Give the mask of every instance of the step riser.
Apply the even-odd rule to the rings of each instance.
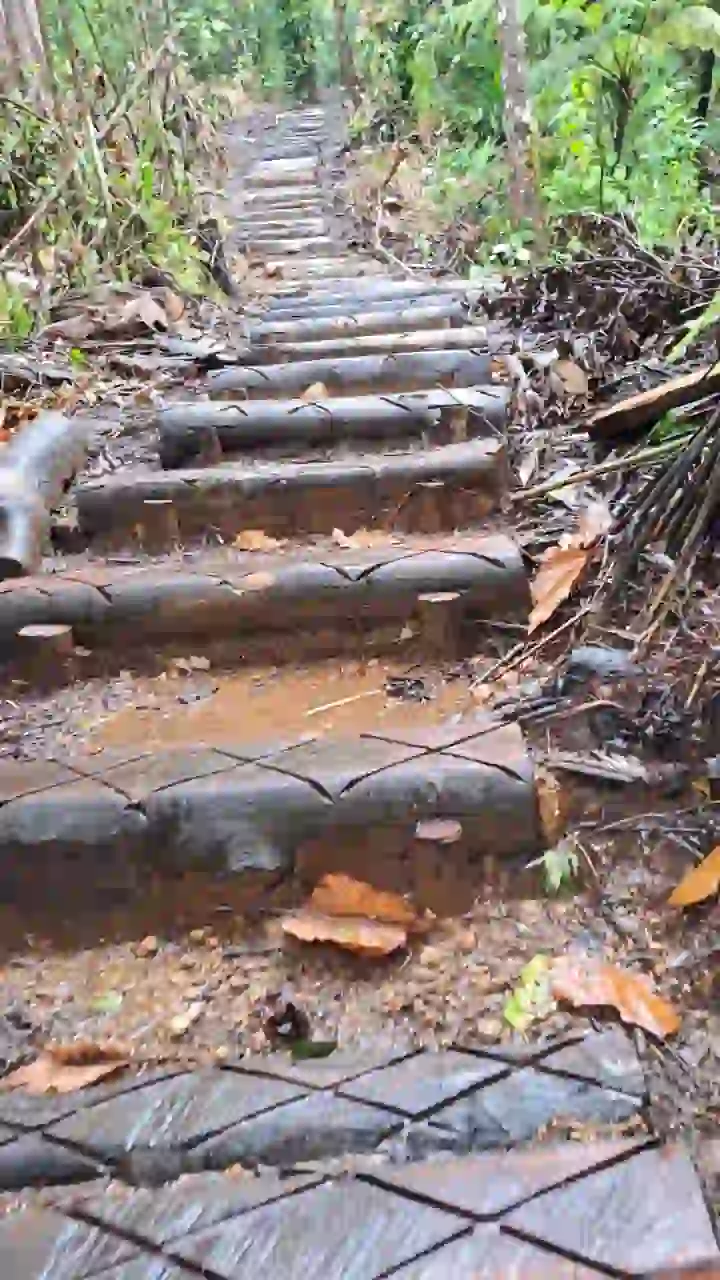
[[[503,446],[498,441],[476,441],[423,452],[384,456],[371,453],[347,463],[280,464],[246,471],[241,467],[219,467],[121,477],[79,485],[75,493],[81,533],[108,548],[139,541],[149,550],[170,549],[174,543],[201,539],[210,531],[229,541],[242,529],[259,529],[282,538],[327,533],[338,527],[349,533],[368,527],[391,527],[410,532],[433,533],[473,524],[496,508],[507,485],[507,465]]]
[[[278,254],[284,257],[296,255],[305,259],[320,258],[326,260],[334,256],[341,257],[346,253],[345,246],[327,236],[316,236],[269,240],[265,241],[249,236],[240,242],[241,246],[248,255],[251,262],[271,265],[273,258],[268,259],[268,254]]]
[[[369,356],[330,360],[302,361],[287,365],[268,365],[257,368],[228,368],[209,376],[204,387],[212,398],[232,398],[269,399],[301,396],[312,386],[322,384],[330,396],[381,394],[421,391],[429,386],[456,387],[484,386],[491,382],[494,370],[492,357],[486,352],[448,351],[433,353],[406,353],[395,356]]]
[[[436,854],[460,867],[501,850],[507,857],[536,855],[544,847],[533,774],[519,731],[511,725],[492,729],[478,719],[474,736],[471,725],[449,728],[433,750],[369,736],[274,748],[244,746],[144,754],[121,765],[100,755],[72,758],[68,767],[42,761],[12,762],[4,779],[7,802],[0,809],[0,884],[6,901],[66,911],[70,883],[74,908],[79,900],[111,903],[136,894],[151,875],[174,877],[192,871],[233,876],[233,886],[267,887],[257,873],[276,876],[308,875],[320,863],[338,864],[338,850],[348,849],[348,862],[356,860],[363,843],[376,834],[392,861],[427,862],[428,850],[415,836],[417,822],[446,816],[461,823],[461,840]]]
[[[301,401],[243,403],[238,405],[208,403],[177,405],[160,413],[156,420],[161,465],[165,468],[217,463],[224,454],[291,444],[305,449],[324,444],[332,445],[344,440],[360,441],[420,438],[439,445],[503,432],[507,421],[508,393],[490,388],[466,393],[430,393],[413,397],[343,399],[312,404]]]

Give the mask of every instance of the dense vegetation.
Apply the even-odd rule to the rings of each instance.
[[[0,265],[33,250],[35,267],[61,265],[69,281],[86,280],[111,260],[119,272],[133,273],[145,259],[198,283],[197,230],[202,218],[198,178],[212,161],[214,134],[228,85],[255,100],[267,95],[310,96],[341,78],[355,103],[355,134],[382,142],[403,139],[421,150],[430,194],[451,216],[456,209],[483,222],[486,244],[504,238],[519,259],[557,215],[597,213],[628,218],[646,244],[659,244],[716,233],[716,164],[720,127],[714,96],[715,55],[720,49],[720,5],[668,0],[306,0],[165,0],[158,5],[124,0],[5,0],[0,6],[0,41],[5,43],[0,102]],[[512,200],[512,177],[521,163],[533,190],[534,226]],[[6,275],[0,281],[5,315],[17,305]],[[503,74],[514,59],[514,78]]]

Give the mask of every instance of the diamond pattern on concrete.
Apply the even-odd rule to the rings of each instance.
[[[633,1158],[546,1193],[513,1211],[507,1218],[507,1224],[535,1240],[595,1264],[635,1275],[651,1269],[702,1261],[709,1258],[720,1259],[710,1219],[693,1165],[685,1151],[678,1147],[642,1151]]]
[[[396,1109],[409,1117],[418,1117],[445,1103],[506,1073],[507,1068],[496,1060],[450,1050],[433,1057],[422,1054],[371,1073],[343,1087],[342,1092],[367,1102]]]
[[[311,1275],[327,1280],[371,1280],[463,1230],[464,1222],[451,1214],[359,1182],[334,1183],[324,1185],[254,1211],[187,1238],[173,1249],[181,1259],[193,1261],[224,1280],[256,1280],[259,1276],[290,1280],[307,1280]]]
[[[603,1273],[548,1252],[533,1244],[508,1235],[493,1227],[480,1227],[467,1236],[456,1239],[393,1273],[397,1280],[593,1280]]]

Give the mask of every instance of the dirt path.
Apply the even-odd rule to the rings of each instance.
[[[81,544],[0,588],[0,633],[9,676],[0,815],[3,884],[2,1050],[9,1068],[48,1041],[117,1042],[136,1064],[84,1093],[33,1099],[17,1089],[0,1098],[0,1187],[32,1206],[0,1224],[2,1276],[213,1277],[322,1276],[626,1276],[719,1254],[706,1204],[720,1161],[705,1137],[715,1106],[715,1024],[686,976],[713,947],[711,920],[687,937],[654,906],[677,876],[662,842],[678,802],[665,777],[641,787],[641,802],[588,783],[563,787],[562,804],[591,872],[576,892],[548,898],[536,862],[560,833],[540,762],[562,747],[598,748],[577,703],[615,707],[629,686],[583,676],[570,699],[530,696],[508,677],[506,702],[488,712],[475,666],[524,634],[531,602],[526,561],[506,505],[509,331],[489,323],[466,282],[408,273],[351,248],[353,229],[343,206],[339,116],[312,108],[263,120],[256,145],[237,144],[238,175],[227,186],[235,239],[264,291],[227,343],[205,348],[202,378],[157,411],[154,434],[126,426],[112,474],[84,474],[73,488]],[[532,1048],[502,1020],[508,995],[528,960],[567,951],[640,966],[690,1007],[682,1045],[675,1051],[556,1009]],[[403,895],[438,918],[421,943],[379,960],[291,942],[281,921],[327,873],[343,873]],[[654,848],[640,879],[628,845]],[[680,1128],[691,1145],[656,1145]],[[64,1194],[58,1184],[88,1181],[91,1188]],[[45,1186],[43,1208],[25,1187]],[[318,1041],[328,1058],[306,1062]]]

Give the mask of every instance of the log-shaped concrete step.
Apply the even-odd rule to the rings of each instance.
[[[349,440],[385,445],[408,438],[421,439],[426,444],[444,444],[500,433],[506,424],[509,396],[507,388],[499,387],[418,393],[384,397],[374,396],[311,401],[306,400],[178,403],[159,412],[155,420],[161,466],[170,469],[195,464],[211,465],[220,461],[223,455],[291,445],[306,448]]]
[[[388,306],[370,305],[368,309],[359,311],[354,307],[338,308],[338,313],[298,319],[251,320],[248,331],[249,341],[254,344],[293,343],[360,336],[364,334],[380,334],[402,332],[409,329],[416,331],[436,330],[452,326],[463,326],[467,325],[470,306],[462,299],[451,299],[446,302]]]
[[[474,721],[431,728],[277,744],[203,746],[152,753],[143,749],[74,756],[64,763],[37,759],[4,761],[0,782],[0,890],[6,902],[61,912],[77,908],[79,901],[104,902],[135,896],[149,878],[197,872],[228,875],[261,891],[269,882],[257,873],[286,878],[297,872],[315,878],[317,864],[355,870],[373,840],[381,839],[386,857],[405,866],[410,881],[400,889],[413,890],[416,868],[434,855],[466,873],[473,864],[480,883],[479,859],[538,855],[544,845],[533,772],[519,728],[478,717]],[[451,845],[432,850],[419,825],[440,817],[458,822],[459,838]]]
[[[131,666],[143,670],[166,662],[168,655],[189,642],[199,643],[219,661],[237,660],[239,643],[244,661],[285,662],[347,652],[361,647],[455,661],[474,644],[479,624],[492,618],[525,622],[530,606],[528,581],[519,550],[509,538],[497,535],[450,542],[416,543],[351,551],[310,549],[284,554],[204,554],[191,563],[175,557],[165,564],[141,566],[95,565],[43,578],[28,578],[0,584],[0,653],[6,668],[48,686],[81,672],[87,675]],[[84,650],[79,661],[74,654],[74,645]]]
[[[251,345],[238,358],[241,364],[288,363],[297,361],[332,358],[347,358],[369,354],[377,355],[419,351],[428,353],[449,350],[465,350],[482,349],[494,341],[499,345],[502,337],[509,342],[509,334],[489,330],[486,326],[466,325],[427,330],[351,335],[309,341],[265,342]]]
[[[455,387],[464,388],[489,384],[500,379],[501,369],[488,350],[427,351],[305,360],[251,367],[230,367],[208,375],[203,388],[211,397],[260,399],[297,397],[319,384],[331,395],[390,394],[423,390],[434,387]]]
[[[401,454],[363,454],[327,462],[281,462],[251,466],[230,463],[198,469],[122,472],[106,478],[88,480],[76,486],[75,495],[80,530],[93,544],[118,548],[138,541],[148,550],[157,551],[210,536],[232,539],[240,530],[252,528],[283,537],[330,533],[339,526],[347,533],[374,526],[430,534],[475,524],[497,507],[508,483],[505,444],[499,439],[478,440]]]
[[[267,310],[274,317],[276,313],[294,309],[298,312],[310,312],[316,307],[340,304],[355,307],[360,297],[365,301],[387,300],[398,302],[402,299],[446,295],[464,297],[481,294],[482,290],[467,281],[454,278],[439,281],[432,278],[419,278],[410,282],[406,278],[394,279],[385,274],[381,279],[351,279],[345,287],[338,281],[315,285],[311,288],[296,285],[287,286],[267,301]]]

